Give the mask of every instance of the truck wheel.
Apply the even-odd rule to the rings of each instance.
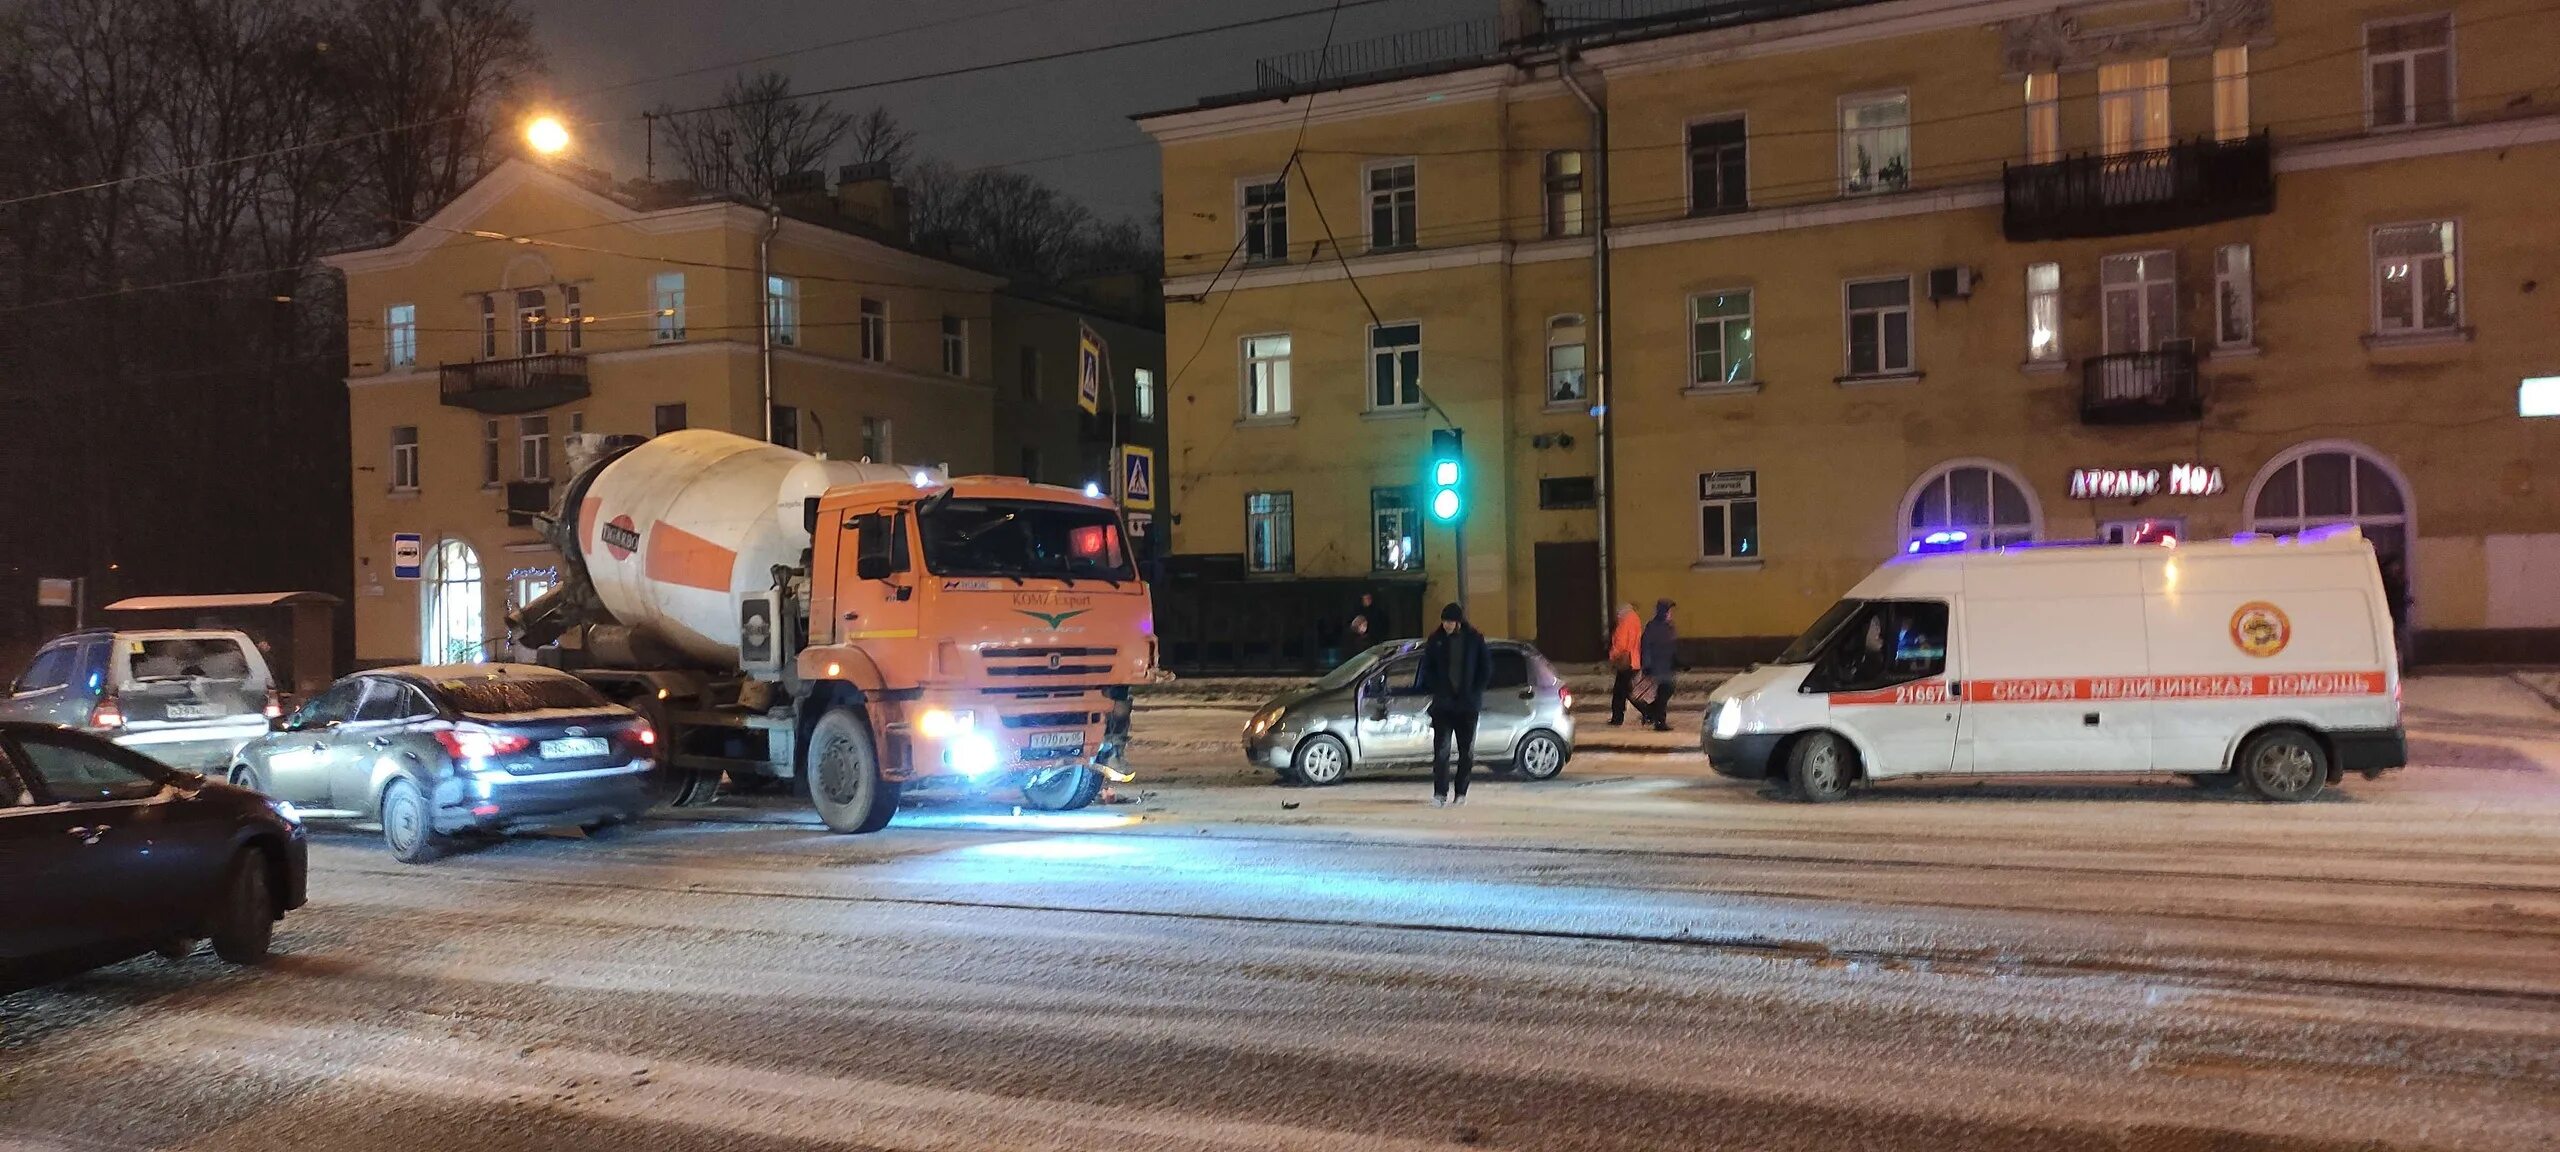
[[[1816,732],[1806,736],[1794,746],[1789,759],[1789,777],[1795,797],[1807,803],[1827,803],[1848,798],[1853,775],[1853,752],[1841,737],[1825,732]]]
[[[830,830],[842,833],[869,833],[887,826],[896,810],[900,786],[881,777],[871,732],[863,713],[849,709],[834,709],[819,719],[813,727],[806,755],[809,793],[816,810]]]
[[[2296,729],[2280,728],[2258,734],[2244,745],[2236,766],[2239,775],[2263,798],[2281,802],[2303,802],[2318,796],[2325,784],[2329,766],[2325,750],[2308,734]]]
[[[1091,804],[1100,792],[1103,778],[1089,767],[1079,765],[1042,773],[1036,773],[1027,778],[1021,789],[1026,806],[1045,811],[1068,811],[1081,809]]]
[[[268,860],[262,850],[247,847],[234,856],[220,905],[213,912],[210,938],[217,955],[226,962],[243,965],[258,963],[268,958],[276,914],[270,885]]]

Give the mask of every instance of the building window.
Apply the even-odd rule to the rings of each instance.
[[[892,425],[890,418],[871,416],[862,419],[862,453],[865,460],[880,463],[893,462]]]
[[[1570,477],[1542,477],[1539,482],[1539,505],[1541,509],[1554,510],[1584,509],[1597,506],[1596,476],[1574,476]]]
[[[2058,161],[2061,155],[2060,116],[2057,73],[2050,71],[2032,72],[2025,78],[2026,150],[2028,163],[2043,164]]]
[[[1247,263],[1279,262],[1287,260],[1289,255],[1286,174],[1266,182],[1248,183],[1240,190],[1242,205],[1239,217],[1243,231],[1242,241]]]
[[[2251,247],[2245,243],[2218,247],[2216,254],[2216,345],[2226,348],[2242,348],[2254,344],[2254,313],[2253,260]]]
[[[1585,183],[1582,152],[1570,150],[1558,150],[1545,153],[1544,180],[1546,215],[1546,235],[1552,238],[1579,236],[1585,233]]]
[[[967,361],[967,321],[963,317],[946,315],[941,318],[941,346],[943,371],[949,376],[964,377],[968,374]]]
[[[2378,455],[2360,446],[2340,441],[2320,441],[2298,446],[2277,456],[2262,470],[2248,494],[2249,530],[2273,535],[2292,534],[2327,525],[2354,524],[2373,545],[2379,561],[2405,557],[2409,545],[2410,499],[2398,473]]]
[[[1588,400],[1586,371],[1587,351],[1585,322],[1579,314],[1554,317],[1548,324],[1546,403],[1553,405],[1578,404]]]
[[[2028,345],[2027,360],[2031,363],[2059,363],[2063,357],[2060,343],[2061,305],[2061,271],[2059,263],[2045,262],[2029,265],[2026,272]]]
[[[386,309],[385,320],[386,347],[385,356],[386,367],[394,369],[415,367],[417,360],[416,307],[412,304],[396,304]]]
[[[496,297],[492,294],[482,294],[480,298],[482,333],[481,358],[485,360],[497,359],[499,344]]]
[[[1906,497],[1903,521],[1907,529],[1906,552],[1987,550],[2036,539],[2040,528],[2040,515],[2029,488],[2007,467],[1979,460],[1950,462],[1928,472]]]
[[[771,444],[797,450],[800,446],[799,418],[801,413],[797,407],[777,404],[770,408]]]
[[[859,304],[860,357],[864,360],[884,364],[889,358],[889,326],[887,306],[884,301],[864,297]]]
[[[420,485],[419,430],[414,426],[396,426],[391,431],[391,489],[398,492],[416,492]]]
[[[1149,368],[1135,368],[1132,374],[1133,412],[1139,422],[1153,422],[1156,418],[1156,373]]]
[[[1366,169],[1370,218],[1369,247],[1372,251],[1415,247],[1417,243],[1417,207],[1416,164],[1407,160],[1371,166]]]
[[[1697,216],[1745,210],[1748,200],[1745,119],[1736,117],[1688,125],[1686,147],[1690,186],[1690,213]]]
[[[2448,14],[2366,26],[2369,126],[2382,129],[2449,123],[2453,119],[2452,64],[2452,19]]]
[[[2168,60],[2164,57],[2100,65],[2099,71],[2101,135],[2104,154],[2111,156],[2164,149],[2170,144]]]
[[[2168,251],[2108,256],[2101,261],[2103,346],[2107,355],[2152,351],[2177,336],[2175,255]]]
[[[548,416],[521,416],[518,420],[519,460],[518,479],[528,482],[543,482],[551,479],[551,444],[549,420]]]
[[[1291,336],[1287,334],[1263,335],[1243,339],[1244,366],[1244,415],[1249,418],[1287,415],[1291,410]]]
[[[541,290],[524,290],[515,294],[517,353],[518,357],[530,357],[548,354],[547,298]]]
[[[772,333],[773,344],[786,348],[797,344],[800,314],[798,284],[795,279],[770,275],[767,279],[766,322]],[[866,318],[866,338],[868,330]]]
[[[566,348],[574,351],[583,349],[583,329],[587,319],[583,307],[581,288],[565,284],[561,289],[563,301]]]
[[[1018,382],[1021,398],[1035,402],[1040,398],[1041,379],[1039,351],[1035,345],[1024,345],[1019,348],[1018,365]]]
[[[2213,57],[2214,83],[2214,133],[2217,140],[2228,142],[2246,139],[2251,133],[2251,117],[2249,83],[2249,50],[2245,44],[2217,49]]]
[[[1377,571],[1420,571],[1423,567],[1423,535],[1419,504],[1414,490],[1407,487],[1372,488],[1373,569]]]
[[[485,606],[479,557],[469,544],[456,538],[441,540],[428,558],[421,601],[421,661],[431,665],[470,663],[481,660],[487,639],[482,630]]]
[[[1370,401],[1372,409],[1391,409],[1420,406],[1421,402],[1420,365],[1422,331],[1419,322],[1375,326],[1370,330],[1372,354],[1372,385]]]
[[[1911,372],[1913,364],[1910,279],[1906,277],[1850,282],[1846,285],[1847,375],[1852,377],[1890,375]]]
[[[1294,553],[1292,493],[1282,492],[1250,492],[1246,498],[1246,555],[1248,571],[1259,574],[1288,573],[1294,571]]]
[[[2457,225],[2453,220],[2388,226],[2374,230],[2373,251],[2377,334],[2452,330],[2460,327],[2459,271]]]
[[[483,488],[495,488],[502,483],[502,428],[499,419],[484,420],[482,463],[483,464]]]
[[[1755,471],[1727,471],[1698,474],[1699,558],[1703,561],[1758,559],[1761,554]]]
[[[1691,387],[1704,388],[1745,385],[1756,381],[1755,331],[1752,320],[1753,294],[1748,288],[1698,294],[1690,298],[1691,326]]]
[[[1840,105],[1840,164],[1843,193],[1853,195],[1902,190],[1908,186],[1911,167],[1910,112],[1907,92],[1842,98]]]
[[[652,298],[655,314],[654,341],[662,343],[684,341],[687,335],[685,277],[680,271],[656,274],[652,280]]]
[[[509,606],[511,611],[521,610],[550,592],[558,583],[557,568],[520,568],[510,573]]]
[[[688,427],[688,415],[686,403],[654,405],[652,423],[653,435],[664,435],[671,432],[683,430]]]

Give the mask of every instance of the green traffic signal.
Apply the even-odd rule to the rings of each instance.
[[[1457,429],[1434,429],[1432,433],[1432,446],[1429,474],[1433,491],[1427,504],[1432,519],[1445,524],[1454,524],[1462,518],[1464,507],[1463,497],[1459,489],[1462,472],[1463,432]]]

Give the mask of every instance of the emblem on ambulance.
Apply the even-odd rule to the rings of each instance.
[[[2289,643],[2291,636],[2290,620],[2278,606],[2267,602],[2249,602],[2236,610],[2230,621],[2230,635],[2235,646],[2248,655],[2261,658],[2271,657],[2281,652]]]

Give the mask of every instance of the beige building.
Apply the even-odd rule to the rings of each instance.
[[[1430,427],[1463,426],[1469,451],[1468,595],[1477,619],[1572,658],[1592,657],[1605,600],[1677,599],[1694,657],[1719,663],[1767,654],[1876,563],[1899,552],[2045,541],[2221,536],[2352,522],[2376,542],[2428,656],[2515,660],[2560,651],[2560,419],[2560,331],[2552,324],[2560,235],[2546,208],[2560,165],[2545,46],[2560,41],[2560,14],[2533,0],[1884,0],[1746,4],[1485,3],[1481,25],[1260,63],[1260,88],[1140,119],[1164,152],[1172,479],[1184,498],[1175,551],[1240,555],[1256,579],[1424,579],[1435,602],[1456,589],[1452,535],[1415,512]],[[1594,25],[1598,12],[1661,18]]]
[[[831,199],[803,195],[781,216],[726,199],[644,206],[526,160],[511,160],[392,246],[332,258],[345,275],[349,319],[356,656],[364,664],[504,655],[505,615],[560,579],[560,561],[523,512],[549,505],[554,486],[569,480],[572,436],[647,436],[683,427],[718,428],[830,455],[945,465],[956,473],[993,471],[992,298],[1002,279],[899,246],[892,190],[882,180],[847,179]]]

